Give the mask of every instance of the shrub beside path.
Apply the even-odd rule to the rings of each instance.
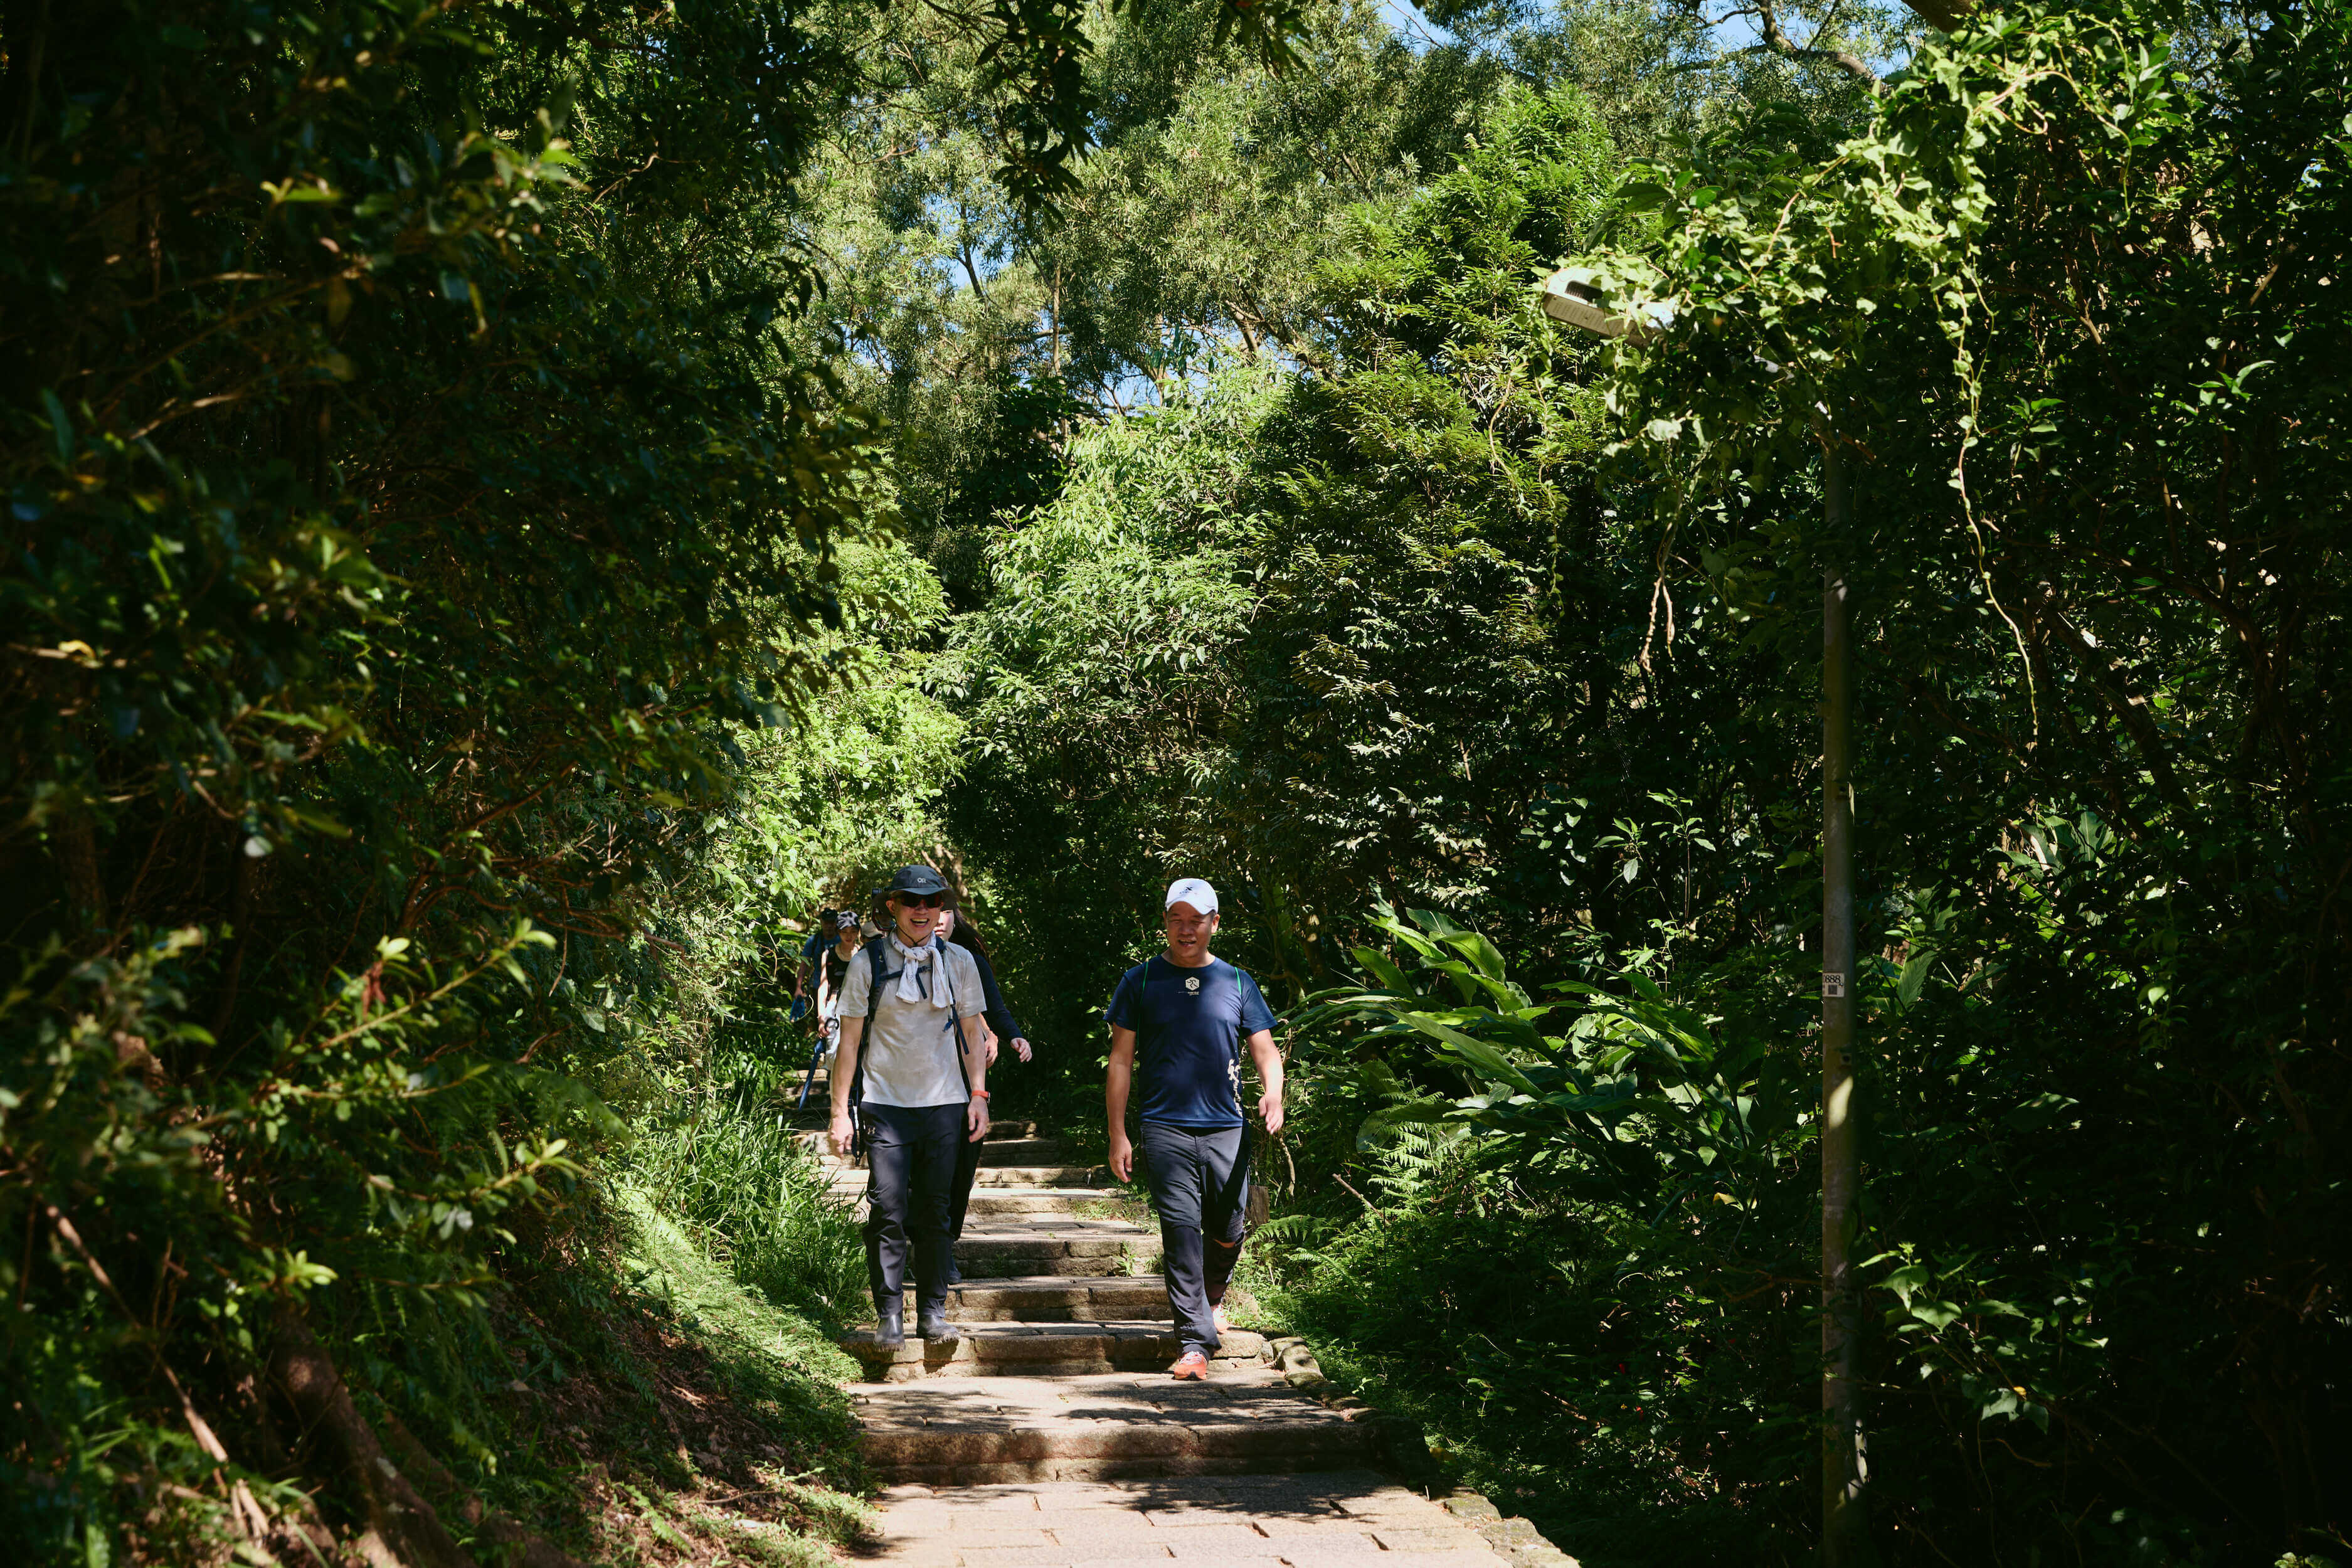
[[[1574,1562],[1471,1492],[1427,1496],[1429,1456],[1417,1428],[1333,1394],[1300,1342],[1232,1330],[1206,1383],[1175,1383],[1165,1372],[1179,1352],[1157,1263],[1157,1232],[1111,1214],[1123,1193],[1030,1123],[1000,1123],[986,1148],[959,1258],[966,1281],[950,1294],[958,1340],[885,1350],[866,1329],[839,1342],[863,1366],[867,1382],[852,1389],[867,1463],[884,1483],[878,1538],[851,1553],[860,1560],[940,1568],[1103,1568],[1171,1562],[1232,1562],[1307,1568],[1549,1568]],[[862,1198],[865,1173],[826,1155],[838,1193]]]

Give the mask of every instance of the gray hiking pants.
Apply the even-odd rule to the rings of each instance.
[[[1223,1300],[1244,1236],[1248,1169],[1247,1129],[1239,1127],[1200,1131],[1145,1120],[1139,1141],[1144,1173],[1161,1225],[1164,1274],[1171,1310],[1181,1348],[1213,1355],[1220,1343],[1213,1313]]]

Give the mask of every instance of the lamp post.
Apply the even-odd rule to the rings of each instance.
[[[1853,1119],[1854,935],[1852,840],[1850,613],[1844,569],[1833,560],[1823,566],[1822,766],[1822,1477],[1821,1545],[1823,1568],[1857,1568],[1872,1559],[1864,1500],[1866,1472],[1858,1386],[1859,1302],[1853,1269],[1859,1191],[1857,1130]],[[1665,320],[1610,311],[1567,268],[1546,279],[1541,299],[1546,315],[1594,334],[1641,343],[1656,336]],[[1843,458],[1828,429],[1816,422],[1823,454],[1824,528],[1834,552],[1843,551],[1847,499]]]

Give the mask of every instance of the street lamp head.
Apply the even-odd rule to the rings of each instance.
[[[1554,271],[1542,286],[1541,304],[1547,316],[1601,337],[1622,338],[1637,346],[1655,336],[1658,329],[1664,325],[1663,311],[1636,314],[1609,311],[1600,305],[1598,291],[1574,275],[1580,269],[1570,268]],[[1644,319],[1648,314],[1658,314],[1661,320]]]

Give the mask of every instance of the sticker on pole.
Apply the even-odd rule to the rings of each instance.
[[[1843,999],[1845,995],[1845,974],[1839,973],[1824,972],[1822,978],[1822,994],[1825,999]]]

